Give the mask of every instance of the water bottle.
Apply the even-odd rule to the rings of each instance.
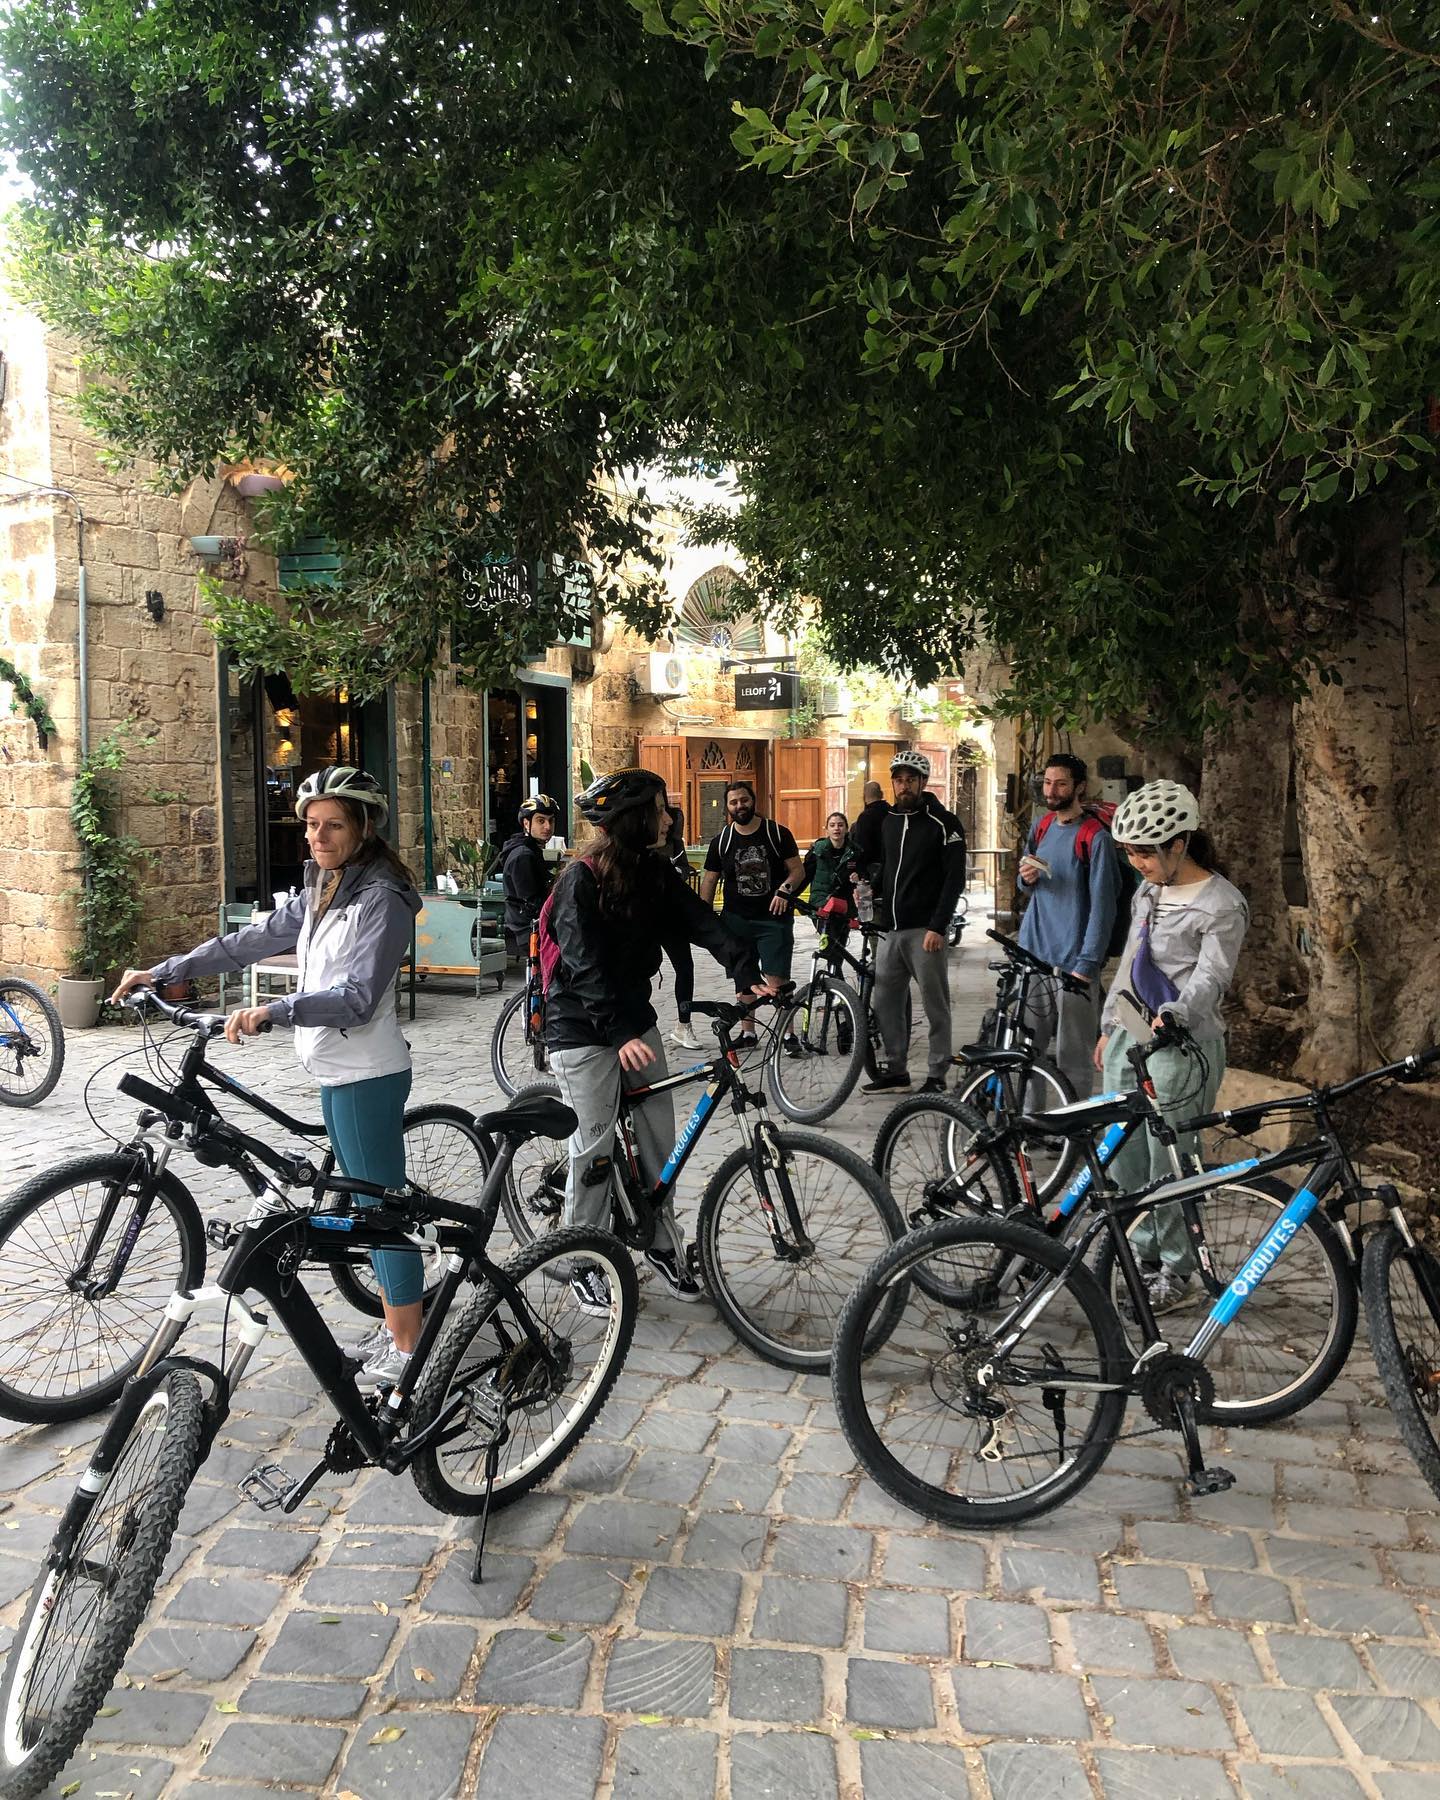
[[[874,916],[874,892],[872,884],[864,879],[856,884],[856,896],[858,916],[862,923],[872,923]]]

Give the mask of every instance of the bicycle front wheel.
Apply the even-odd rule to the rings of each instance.
[[[527,1037],[528,1010],[527,1006],[528,988],[527,982],[505,1005],[497,1018],[492,1034],[490,1051],[492,1072],[499,1087],[508,1096],[514,1096],[524,1086],[550,1073],[544,1044],[534,1042]]]
[[[0,1104],[30,1107],[46,1097],[57,1084],[64,1064],[65,1044],[62,1024],[55,1006],[39,987],[18,978],[0,979]]]
[[[81,1490],[71,1499],[12,1645],[0,1697],[0,1789],[12,1800],[27,1800],[41,1793],[70,1759],[103,1704],[149,1606],[189,1488],[201,1461],[204,1417],[201,1384],[189,1371],[176,1371],[148,1390],[142,1384],[122,1405],[102,1437],[85,1476],[101,1482],[98,1493]]]
[[[200,1285],[205,1271],[205,1248],[200,1215],[192,1194],[169,1170],[152,1175],[141,1157],[118,1153],[77,1158],[23,1184],[0,1211],[0,1415],[47,1424],[79,1418],[112,1404],[135,1369],[172,1293]]]
[[[556,1231],[501,1266],[523,1299],[523,1309],[493,1282],[472,1296],[447,1323],[414,1393],[412,1432],[417,1434],[453,1407],[453,1426],[412,1464],[417,1489],[432,1506],[451,1514],[472,1515],[484,1510],[489,1463],[495,1463],[491,1508],[504,1507],[535,1487],[565,1460],[588,1431],[619,1375],[632,1338],[639,1305],[638,1283],[631,1257],[611,1234],[584,1227]],[[583,1288],[573,1282],[582,1271],[587,1278]]]
[[[1428,1484],[1440,1497],[1440,1259],[1421,1245],[1410,1248],[1392,1222],[1372,1234],[1362,1258],[1362,1287],[1373,1356],[1402,1439]]]
[[[696,1231],[703,1276],[719,1312],[738,1337],[768,1361],[800,1371],[827,1368],[836,1324],[846,1298],[876,1255],[905,1229],[898,1207],[873,1170],[858,1155],[814,1133],[786,1130],[768,1133],[780,1151],[779,1164],[765,1168],[763,1188],[756,1176],[754,1144],[735,1149],[713,1176],[700,1202]],[[806,1243],[796,1244],[783,1186],[787,1183]],[[902,1297],[896,1294],[892,1313],[897,1316]],[[887,1315],[881,1315],[875,1328],[883,1329]]]
[[[1002,1216],[1020,1207],[1012,1164],[996,1150],[971,1152],[972,1141],[987,1128],[978,1114],[949,1095],[918,1095],[902,1101],[887,1115],[877,1134],[871,1162],[912,1229],[941,1216]]]
[[[1297,1413],[1326,1390],[1345,1363],[1353,1343],[1358,1316],[1356,1285],[1343,1247],[1329,1219],[1317,1210],[1285,1245],[1285,1249],[1204,1358],[1215,1385],[1214,1405],[1196,1409],[1202,1421],[1243,1426],[1265,1425]],[[1162,1316],[1161,1329],[1178,1349],[1191,1339],[1218,1298],[1263,1243],[1293,1195],[1283,1184],[1258,1181],[1227,1184],[1183,1202],[1188,1236],[1197,1249],[1203,1242],[1212,1271],[1196,1270],[1184,1286],[1178,1304]],[[1128,1293],[1110,1237],[1104,1238],[1094,1260],[1095,1274],[1123,1315]],[[1150,1213],[1130,1222],[1127,1232],[1141,1266],[1161,1260]]]
[[[472,1115],[458,1107],[433,1103],[409,1109],[404,1113],[403,1130],[406,1178],[440,1200],[471,1207],[479,1205],[490,1163],[484,1139],[475,1128]],[[368,1258],[351,1263],[334,1263],[330,1270],[336,1288],[354,1309],[369,1317],[383,1317],[383,1304],[377,1277]],[[443,1262],[438,1254],[427,1259],[423,1300],[428,1303],[443,1278]]]
[[[1022,1135],[1023,1147],[1032,1171],[1037,1205],[1057,1197],[1068,1183],[1081,1157],[1078,1141]],[[1019,1103],[1025,1112],[1038,1114],[1074,1104],[1077,1098],[1069,1082],[1054,1066],[1036,1061],[1023,1073],[1008,1075]],[[981,1069],[960,1076],[954,1097],[980,1115],[987,1127],[1007,1124],[1004,1079],[997,1072]]]
[[[859,1078],[866,1051],[862,1001],[852,988],[832,976],[821,974],[797,994],[792,1005],[784,1010],[773,1032],[765,1066],[766,1086],[777,1108],[790,1120],[803,1124],[815,1124],[830,1116],[847,1100]]]
[[[1113,1307],[1083,1265],[1062,1277],[1070,1253],[1029,1225],[1000,1221],[943,1220],[903,1238],[872,1264],[843,1311],[835,1342],[832,1379],[836,1409],[847,1440],[866,1473],[893,1498],[931,1520],[968,1528],[994,1528],[1034,1518],[1072,1498],[1097,1474],[1122,1427],[1130,1361]],[[1054,1284],[1046,1307],[1011,1351],[1001,1353],[996,1343],[1022,1293],[1034,1298],[1038,1284]],[[904,1314],[877,1350],[869,1350],[876,1316],[898,1291],[904,1296]]]

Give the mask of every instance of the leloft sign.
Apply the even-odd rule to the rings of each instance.
[[[779,672],[745,673],[735,675],[735,705],[738,710],[793,710],[800,704],[800,677],[795,672]]]

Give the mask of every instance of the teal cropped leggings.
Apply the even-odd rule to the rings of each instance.
[[[347,1084],[321,1086],[323,1119],[341,1171],[357,1179],[397,1187],[406,1181],[403,1116],[413,1080],[409,1070]],[[383,1296],[390,1305],[398,1307],[420,1301],[423,1293],[423,1264],[418,1251],[389,1249],[372,1251],[372,1261]],[[379,1204],[373,1197],[356,1196],[361,1207]]]

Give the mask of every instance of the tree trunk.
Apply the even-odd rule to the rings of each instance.
[[[1440,1011],[1440,942],[1434,923],[1440,868],[1434,797],[1440,789],[1440,613],[1430,571],[1404,551],[1401,522],[1376,519],[1354,545],[1353,618],[1351,638],[1333,660],[1344,685],[1314,680],[1295,710],[1298,800],[1311,918],[1310,987],[1306,1034],[1296,1073],[1315,1081],[1333,1081],[1435,1041]]]
[[[1236,708],[1224,727],[1206,735],[1200,812],[1228,875],[1250,903],[1250,924],[1231,994],[1247,1013],[1258,1017],[1266,1008],[1289,1002],[1304,991],[1305,971],[1294,941],[1282,876],[1283,830],[1292,757],[1292,701],[1273,698],[1254,702],[1245,713]]]

